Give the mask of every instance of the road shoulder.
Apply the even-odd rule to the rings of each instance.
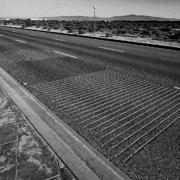
[[[76,133],[71,129],[64,123],[45,106],[40,102],[31,94],[27,91],[14,79],[1,68],[0,69],[0,76],[1,74],[0,84],[1,86],[31,123],[55,152],[75,175],[79,180],[83,179],[90,180],[106,179],[117,180],[130,180],[125,174],[112,164],[108,161],[99,153],[86,142]]]

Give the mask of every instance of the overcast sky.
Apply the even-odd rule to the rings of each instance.
[[[176,18],[180,19],[180,0],[0,0],[0,17],[6,17],[35,18],[49,16],[64,16],[62,15],[69,16],[69,15],[76,16],[78,15],[83,16],[93,16],[93,6],[97,6],[96,15],[99,17],[107,17],[127,15],[132,14],[143,15],[147,15],[159,17]]]

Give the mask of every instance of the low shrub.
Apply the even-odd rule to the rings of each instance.
[[[107,32],[106,35],[106,37],[113,37],[113,34],[111,32]]]
[[[79,32],[79,34],[84,34],[88,31],[81,29],[80,29]]]
[[[22,26],[22,30],[23,29],[27,28],[27,25],[23,24]]]

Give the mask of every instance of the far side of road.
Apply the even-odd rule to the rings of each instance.
[[[26,30],[39,31],[50,33],[63,34],[63,35],[76,36],[87,38],[97,39],[102,40],[118,42],[132,44],[145,46],[161,48],[175,50],[179,51],[180,49],[180,42],[170,42],[166,41],[154,40],[150,38],[131,37],[117,36],[110,37],[106,37],[104,33],[97,32],[95,33],[78,34],[72,33],[67,33],[66,31],[56,30],[49,30],[41,28],[33,27],[29,27],[25,28],[22,29]],[[1,26],[3,27],[7,27],[21,29],[23,28],[21,26],[11,25],[0,25]]]

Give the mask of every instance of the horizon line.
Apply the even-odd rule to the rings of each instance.
[[[46,16],[36,17],[38,16],[34,17],[22,17],[14,16],[14,17],[12,16],[0,17],[2,20],[2,18],[6,19],[4,18],[8,19],[6,18],[10,19],[8,18],[13,19],[22,19],[20,18],[25,19],[41,19],[45,17],[51,18],[60,17],[88,17],[93,18],[94,16],[78,15],[55,15],[51,16]],[[137,14],[130,14],[126,15],[117,15],[106,17],[95,16],[97,17],[95,18],[101,18],[103,19],[115,17],[131,16],[140,16],[151,17],[158,18],[169,19],[173,19],[180,20],[180,18],[169,17],[165,17],[155,16],[147,15],[139,14],[141,15]]]

